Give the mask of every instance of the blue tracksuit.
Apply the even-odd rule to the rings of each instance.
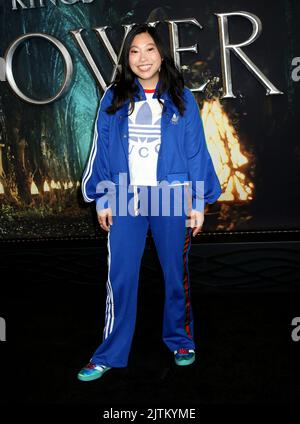
[[[165,287],[165,300],[163,322],[163,340],[171,351],[183,348],[194,349],[194,326],[191,302],[188,266],[188,255],[191,243],[191,228],[186,225],[186,215],[184,211],[180,214],[174,213],[177,198],[174,189],[170,191],[170,201],[171,213],[165,217],[162,208],[164,203],[160,187],[139,187],[140,211],[137,210],[137,188],[130,185],[128,161],[128,124],[127,113],[129,100],[113,115],[106,114],[105,109],[112,103],[112,88],[108,87],[102,96],[95,124],[93,144],[82,180],[82,191],[85,201],[90,202],[96,199],[99,209],[109,206],[113,208],[113,223],[107,237],[108,259],[108,270],[105,321],[102,342],[91,359],[94,363],[115,367],[126,367],[135,326],[137,294],[140,264],[143,254],[148,228],[150,227],[164,275]],[[157,164],[157,183],[165,181],[170,185],[182,184],[179,198],[183,203],[189,195],[184,182],[191,181],[192,208],[203,211],[206,203],[214,203],[221,195],[221,187],[208,151],[198,106],[191,91],[185,86],[184,95],[186,110],[182,117],[167,92],[162,95],[166,109],[161,118],[161,141]],[[122,189],[128,189],[126,202],[134,204],[134,214],[120,214],[118,204]],[[100,189],[102,181],[110,181],[114,189],[115,202]],[[140,91],[136,94],[135,101],[146,100],[143,88],[136,77],[135,79]],[[159,212],[155,214],[150,213],[152,206],[157,206]],[[158,97],[154,92],[153,98]]]

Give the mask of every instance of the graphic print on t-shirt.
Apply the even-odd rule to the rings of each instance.
[[[162,107],[156,98],[152,98],[154,92],[145,92],[146,100],[135,103],[135,108],[133,112],[128,118],[129,140],[129,149],[128,154],[129,158],[130,182],[133,185],[157,185],[156,171],[157,165],[157,159],[161,141],[161,115]]]

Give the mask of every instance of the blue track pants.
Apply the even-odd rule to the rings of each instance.
[[[129,355],[135,327],[139,276],[140,266],[144,250],[148,228],[150,228],[163,272],[165,285],[165,296],[162,337],[165,344],[172,352],[180,348],[195,349],[193,323],[188,265],[188,256],[191,243],[192,229],[186,225],[187,216],[184,210],[180,216],[174,215],[175,195],[175,190],[170,190],[170,216],[162,216],[162,209],[163,201],[160,187],[144,186],[139,193],[140,199],[140,213],[136,216],[129,214],[125,216],[120,215],[118,205],[118,187],[116,197],[117,203],[116,212],[113,218],[113,222],[107,237],[108,259],[108,276],[106,286],[107,292],[105,318],[105,324],[102,342],[93,355],[91,361],[97,364],[102,364],[112,367],[126,367]],[[158,199],[158,216],[152,215],[151,208]],[[181,186],[181,202],[186,197],[185,186]],[[128,193],[128,203],[133,203],[132,194]]]

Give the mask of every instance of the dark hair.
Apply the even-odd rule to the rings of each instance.
[[[137,34],[147,32],[151,36],[155,43],[160,54],[163,59],[159,75],[159,79],[160,83],[157,92],[157,99],[163,107],[163,103],[160,98],[163,92],[168,92],[173,102],[178,109],[181,115],[183,115],[185,108],[183,97],[184,81],[182,73],[176,67],[173,59],[168,51],[163,46],[157,31],[154,27],[150,26],[146,23],[135,25],[128,34],[125,40],[124,45],[120,59],[121,71],[118,69],[116,76],[112,84],[114,94],[112,103],[106,110],[107,113],[112,114],[116,112],[123,104],[129,98],[132,111],[134,107],[134,96],[138,91],[138,87],[134,80],[136,76],[132,71],[129,65],[129,52],[132,41]]]

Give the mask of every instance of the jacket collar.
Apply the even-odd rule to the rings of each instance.
[[[146,96],[143,87],[136,76],[135,77],[134,82],[137,84],[138,88],[138,92],[134,95],[134,99],[135,101],[139,101],[146,100]],[[161,99],[163,99],[166,107],[168,109],[170,109],[170,111],[176,111],[172,101],[171,97],[167,92],[163,92],[161,96]],[[129,99],[126,99],[123,104],[121,108],[116,113],[124,115],[124,111],[126,111],[128,107]],[[160,83],[160,79],[156,85],[155,90],[153,94],[152,98],[157,98],[157,92],[161,82]]]
[[[139,80],[137,76],[135,76],[134,81],[135,83],[138,87],[138,92],[134,95],[135,100],[139,101],[146,100],[146,97],[144,89]],[[159,79],[156,85],[155,90],[155,91],[153,94],[152,98],[157,98],[157,92],[159,87],[161,83]],[[163,92],[161,96],[161,99],[168,100],[171,98],[167,92]],[[129,102],[129,98],[127,101]]]
[[[136,93],[136,97],[140,100],[146,100],[146,97],[144,89],[139,80],[138,77],[135,76],[134,81],[138,88],[139,89],[137,95]],[[152,98],[157,98],[157,92],[158,88],[160,85],[160,81],[159,79],[156,85],[155,90],[155,91],[153,94]]]

